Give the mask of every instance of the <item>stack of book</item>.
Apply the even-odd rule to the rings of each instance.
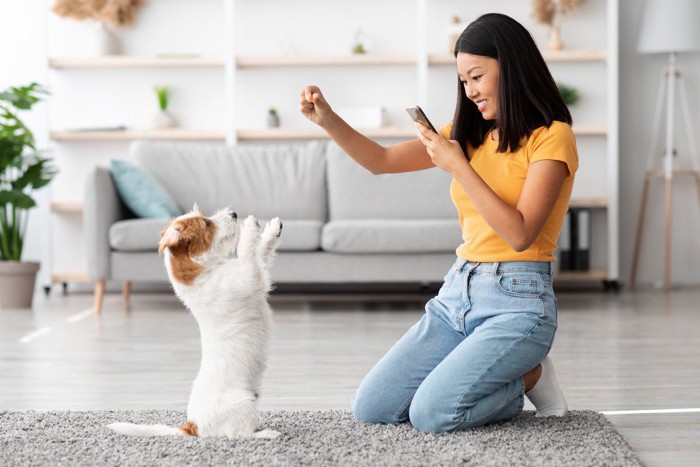
[[[559,256],[558,254],[559,271],[586,271],[590,269],[590,217],[591,213],[589,208],[572,208],[566,214],[558,242]]]

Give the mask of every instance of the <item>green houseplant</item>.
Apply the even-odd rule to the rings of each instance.
[[[27,86],[10,87],[0,92],[0,265],[12,281],[4,287],[0,283],[0,307],[23,307],[27,304],[25,299],[14,297],[14,292],[20,292],[21,286],[15,281],[24,275],[31,275],[31,289],[32,293],[38,263],[21,263],[28,216],[28,211],[37,205],[32,192],[49,184],[57,172],[50,159],[42,156],[36,148],[34,135],[20,118],[19,113],[30,109],[49,92],[36,82]],[[31,307],[31,294],[27,305]],[[33,273],[24,274],[33,269]]]
[[[556,84],[562,97],[564,101],[567,106],[571,106],[575,105],[579,102],[580,98],[580,94],[578,90],[574,87],[568,85],[561,82],[557,82]]]
[[[173,92],[172,88],[166,85],[154,85],[153,88],[155,92],[158,103],[159,111],[153,119],[153,126],[156,128],[169,128],[177,126],[177,121],[173,115],[168,110],[168,108]]]

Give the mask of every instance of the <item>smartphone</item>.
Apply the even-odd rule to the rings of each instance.
[[[418,106],[413,106],[415,107],[410,107],[406,108],[406,110],[414,122],[419,122],[430,129],[432,131],[437,133],[437,131],[425,114],[422,109]]]

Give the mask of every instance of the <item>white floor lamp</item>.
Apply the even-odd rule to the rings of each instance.
[[[694,178],[700,199],[700,168],[690,118],[690,112],[682,75],[676,64],[676,54],[700,51],[700,0],[647,0],[641,26],[638,47],[640,53],[663,53],[668,55],[668,66],[664,69],[660,83],[654,118],[654,126],[642,196],[641,207],[635,242],[630,283],[633,288],[635,284],[650,180],[662,176],[665,180],[665,244],[664,289],[669,292],[671,285],[671,243],[672,199],[673,177],[678,176],[689,176]],[[692,169],[679,169],[674,167],[675,148],[674,143],[676,84],[678,88],[682,112],[691,155]],[[663,170],[654,170],[659,135],[661,134],[661,120],[664,102],[666,106],[665,139],[663,158]]]

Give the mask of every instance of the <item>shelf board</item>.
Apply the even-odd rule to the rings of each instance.
[[[607,198],[572,198],[569,203],[569,208],[597,208],[602,209],[607,208],[608,204]]]
[[[607,59],[607,52],[604,50],[564,50],[560,51],[543,51],[542,55],[546,61],[551,63],[562,62],[605,62]]]
[[[109,131],[51,131],[51,139],[55,141],[93,141],[147,139],[158,140],[225,140],[225,133],[221,131],[180,129],[144,130],[133,129]],[[241,129],[237,131],[237,138],[242,141],[263,140],[289,140],[322,139],[328,138],[327,134],[320,129],[310,128],[288,128],[266,129]],[[416,134],[415,128],[409,127],[383,127],[357,130],[369,138],[413,138]],[[574,126],[575,135],[607,135],[607,128],[603,126],[587,125],[585,126]]]
[[[49,59],[49,67],[56,69],[83,68],[158,68],[163,67],[202,68],[223,67],[224,63],[223,59],[195,57],[149,57],[112,55],[114,56],[106,56],[90,58],[53,58]]]
[[[322,56],[242,56],[236,58],[237,68],[291,67],[303,67],[346,66],[380,66],[403,65],[416,65],[416,58],[414,55],[347,54],[349,55]]]
[[[84,206],[82,202],[52,202],[51,205],[51,211],[55,213],[74,214],[79,214],[83,212]]]
[[[559,52],[545,51],[542,53],[546,62],[553,63],[580,62],[605,62],[607,59],[607,52],[603,50],[599,51],[571,50],[557,51]],[[451,54],[430,54],[428,60],[430,65],[455,65],[455,57]]]
[[[398,54],[348,54],[346,55],[318,55],[240,56],[236,58],[236,65],[240,68],[309,67],[344,66],[400,66],[415,65],[417,61],[416,55]],[[160,57],[112,55],[88,58],[49,58],[49,67],[56,69],[107,68],[223,68],[225,61],[221,58],[189,57],[168,56]],[[543,55],[546,61],[551,63],[562,62],[604,62],[608,58],[605,51],[565,51],[555,52],[545,51]],[[454,65],[456,59],[450,54],[431,54],[428,59],[429,65]]]
[[[608,274],[606,270],[589,270],[587,271],[561,271],[556,273],[554,277],[555,281],[601,281],[608,280]]]
[[[134,129],[107,131],[51,131],[51,139],[57,141],[88,141],[111,140],[155,139],[156,140],[221,140],[225,139],[225,133],[221,131],[195,130],[179,129],[139,130]]]
[[[573,128],[574,133],[578,136],[606,136],[608,132],[607,126],[603,125],[574,125]]]

